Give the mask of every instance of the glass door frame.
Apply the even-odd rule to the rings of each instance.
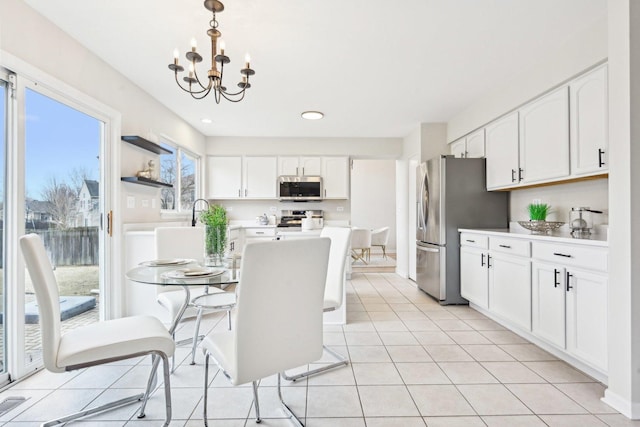
[[[116,211],[119,206],[119,155],[120,113],[70,86],[29,65],[7,53],[2,51],[3,65],[14,73],[15,89],[13,133],[7,144],[7,180],[5,197],[9,211],[5,211],[7,232],[5,237],[6,261],[10,271],[6,278],[11,283],[20,284],[8,291],[8,311],[7,316],[12,327],[7,331],[7,370],[13,379],[24,377],[42,365],[41,359],[26,363],[24,348],[24,321],[20,322],[24,317],[24,290],[25,270],[18,242],[19,237],[25,233],[24,213],[25,187],[24,176],[25,170],[25,90],[30,89],[93,117],[103,123],[103,138],[100,155],[100,184],[102,225],[100,229],[100,288],[101,293],[100,320],[122,316],[122,285],[114,286],[110,284],[122,282],[113,280],[114,273],[119,272],[120,259],[116,250],[121,244],[112,224],[110,237],[107,231],[107,213]]]

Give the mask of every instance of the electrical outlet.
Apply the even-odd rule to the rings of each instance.
[[[143,199],[141,203],[141,206],[144,208],[148,208],[149,206],[149,200],[147,199]]]
[[[532,204],[537,205],[541,204],[541,199],[533,199]]]
[[[155,198],[151,200],[151,206],[154,210],[156,207],[156,200]]]
[[[227,212],[229,212],[233,211],[233,207],[231,206],[229,206],[225,208]]]
[[[133,196],[127,196],[127,208],[131,209],[135,208],[135,197]]]
[[[269,211],[272,212],[277,212],[277,207],[273,206],[271,206],[270,208],[269,206]]]
[[[339,206],[336,208],[337,212],[342,212],[344,211],[344,207],[340,206]]]

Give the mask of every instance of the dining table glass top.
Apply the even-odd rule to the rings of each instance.
[[[213,267],[203,266],[194,260],[185,260],[185,262],[175,263],[165,265],[161,263],[147,262],[143,263],[138,266],[133,268],[126,272],[126,277],[130,280],[141,283],[165,286],[171,285],[186,286],[218,285],[233,284],[238,283],[238,270],[221,266],[219,267]]]

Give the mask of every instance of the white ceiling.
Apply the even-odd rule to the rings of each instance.
[[[403,137],[415,129],[418,123],[447,121],[503,81],[540,61],[569,38],[606,17],[607,0],[398,0],[394,2],[379,0],[226,0],[225,11],[217,15],[231,61],[225,72],[228,88],[234,88],[247,51],[256,74],[251,80],[252,87],[243,102],[216,105],[212,96],[196,101],[176,87],[173,74],[168,68],[174,47],[181,51],[181,62],[192,37],[196,37],[201,54],[207,59],[209,44],[206,32],[211,15],[203,6],[202,0],[24,0],[30,5],[104,60],[206,135],[248,136]],[[308,109],[324,111],[326,117],[320,121],[301,120],[300,113]],[[199,75],[205,75],[209,64],[205,58]],[[204,117],[213,119],[212,125],[200,123]]]

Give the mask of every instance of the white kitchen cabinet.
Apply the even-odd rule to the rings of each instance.
[[[465,137],[451,143],[450,146],[451,154],[459,158],[480,158],[485,157],[485,132],[484,128],[472,133]]]
[[[580,176],[599,173],[606,173],[608,169],[607,155],[608,151],[608,98],[607,65],[603,65],[570,83],[570,106],[571,138],[570,142],[571,154],[571,175]]]
[[[569,105],[568,86],[563,86],[521,108],[519,112],[519,148],[519,166],[522,170],[522,184],[528,184],[555,180],[569,176],[570,172],[569,151]]]
[[[244,189],[243,196],[246,198],[262,198],[275,199],[277,196],[277,161],[276,157],[244,157],[243,166],[243,179]]]
[[[485,129],[483,128],[476,131],[469,135],[465,138],[466,146],[466,150],[465,157],[470,158],[480,158],[485,157]]]
[[[487,189],[490,190],[516,186],[519,182],[519,117],[518,112],[514,112],[488,125],[485,130],[486,136],[485,147],[486,153],[486,181]]]
[[[466,143],[465,138],[461,138],[461,139],[455,141],[450,144],[450,154],[457,158],[464,158],[466,154]]]
[[[537,336],[560,348],[565,349],[565,269],[558,265],[547,263],[534,261],[532,264],[532,332]]]
[[[489,309],[504,319],[528,331],[531,329],[531,263],[529,258],[509,255],[497,252],[491,251],[488,262],[489,272]]]
[[[489,305],[489,274],[487,266],[488,250],[474,247],[464,246],[461,240],[460,259],[460,273],[461,293],[462,297],[483,308],[487,309]]]
[[[276,240],[276,227],[243,227],[243,244],[249,244],[252,242],[270,240]]]
[[[233,199],[242,197],[242,156],[211,156],[207,158],[207,167],[208,183],[207,194],[209,199]]]
[[[350,162],[348,157],[322,157],[322,173],[325,199],[349,199],[350,179]]]
[[[568,352],[590,364],[606,371],[608,367],[607,348],[607,328],[608,284],[607,276],[573,268],[566,268],[566,328],[567,332],[566,347]]]
[[[320,176],[322,173],[322,157],[284,156],[278,157],[278,175],[316,176]]]
[[[207,197],[211,199],[267,198],[273,199],[277,198],[277,157],[253,157],[231,156],[210,156],[207,160],[207,168],[208,182]]]

